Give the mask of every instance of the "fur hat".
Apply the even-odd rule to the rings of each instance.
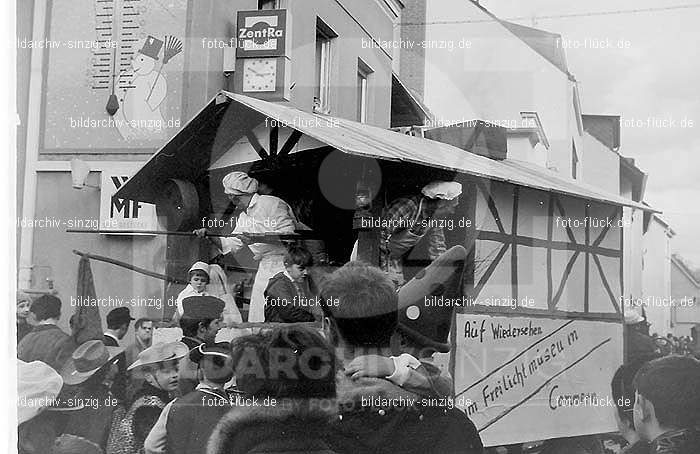
[[[222,418],[210,437],[206,452],[210,454],[224,454],[252,452],[256,446],[284,441],[286,453],[332,452],[322,440],[323,433],[330,430],[330,423],[337,419],[337,405],[335,399],[278,399],[276,405],[268,406],[236,406]],[[313,431],[308,430],[313,427]]]

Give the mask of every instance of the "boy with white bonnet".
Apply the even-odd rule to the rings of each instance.
[[[172,321],[177,322],[183,314],[183,306],[182,301],[186,298],[192,296],[208,296],[206,289],[210,281],[209,265],[201,261],[196,261],[188,271],[188,285],[179,294],[176,301],[177,309]]]

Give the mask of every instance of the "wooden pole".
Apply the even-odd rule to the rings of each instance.
[[[187,281],[163,274],[137,267],[131,264],[114,259],[102,256],[87,253],[75,250],[71,251],[77,255],[87,257],[87,258],[108,263],[128,269],[132,271],[162,280],[179,284],[187,284]]]
[[[318,239],[317,235],[308,231],[302,230],[292,234],[264,233],[219,234],[215,233],[207,233],[205,237],[231,237],[246,238],[258,243],[272,242],[282,240]],[[107,230],[85,229],[67,229],[65,233],[82,233],[115,234],[139,234],[160,235],[183,236],[197,236],[192,232],[161,230]]]
[[[235,328],[239,329],[250,328],[255,328],[270,329],[279,326],[291,327],[291,326],[311,328],[314,329],[323,329],[324,325],[322,321],[316,322],[296,322],[292,323],[270,322],[251,322],[231,323],[226,326],[228,328]],[[161,322],[155,322],[153,327],[160,328],[169,328],[176,327],[169,321],[163,321]]]

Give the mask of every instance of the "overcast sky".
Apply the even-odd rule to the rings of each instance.
[[[583,113],[622,115],[622,122],[620,154],[636,159],[637,165],[648,174],[645,201],[664,212],[663,216],[677,233],[671,249],[700,266],[700,0],[589,0],[585,2],[554,0],[482,0],[481,4],[497,16],[504,19],[526,17],[512,22],[562,34],[564,40],[609,40],[615,44],[612,49],[567,48],[568,67],[580,83]],[[567,18],[541,18],[543,16],[673,7],[680,5],[697,5],[697,7],[662,11],[630,13]],[[624,127],[625,120],[644,123],[644,127]],[[617,49],[617,40],[629,41],[629,49]],[[659,126],[647,126],[650,116]]]

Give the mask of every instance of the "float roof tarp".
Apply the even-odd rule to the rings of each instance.
[[[197,152],[186,146],[194,134],[216,134],[206,128],[217,129],[221,120],[222,95],[257,117],[274,119],[336,149],[351,155],[417,164],[454,171],[531,188],[650,211],[656,211],[649,207],[618,195],[602,192],[591,186],[561,177],[548,170],[514,160],[495,160],[474,154],[448,144],[398,133],[393,131],[349,120],[306,112],[278,103],[273,103],[241,95],[222,91],[192,120],[116,192],[115,197],[151,202],[156,200],[158,183],[171,178],[191,178],[206,172],[209,156],[196,156]],[[194,172],[182,167],[186,161],[199,168]],[[169,159],[162,159],[159,165],[159,157],[175,157],[178,165],[168,164]]]

